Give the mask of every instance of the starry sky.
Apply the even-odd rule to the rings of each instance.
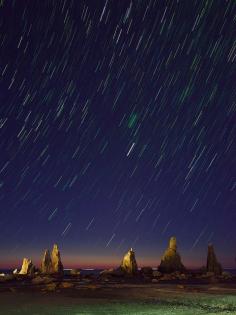
[[[165,0],[44,0],[22,1],[0,0],[0,266],[19,266],[23,257],[30,257],[37,264],[44,250],[58,242],[64,266],[110,266],[119,264],[124,253],[133,246],[139,264],[157,266],[171,236],[177,237],[179,251],[186,266],[200,266],[205,264],[208,242],[214,243],[217,256],[225,267],[235,267],[236,248],[235,167],[236,41],[236,2],[232,0]]]

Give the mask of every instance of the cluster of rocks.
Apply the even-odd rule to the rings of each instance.
[[[32,260],[24,257],[21,269],[18,274],[17,270],[14,270],[13,274],[16,274],[32,276],[35,274],[55,274],[62,275],[63,273],[63,265],[61,261],[60,252],[58,248],[58,245],[55,244],[53,247],[51,254],[50,255],[49,249],[45,250],[40,268],[39,270],[34,266]]]
[[[111,284],[119,287],[122,283],[170,283],[176,284],[179,288],[184,289],[187,284],[194,284],[226,282],[234,282],[236,277],[232,277],[229,273],[222,272],[222,268],[216,257],[213,246],[210,244],[208,247],[207,261],[206,265],[203,269],[196,271],[187,270],[183,264],[180,255],[177,250],[177,242],[175,236],[169,240],[169,244],[162,257],[159,265],[155,270],[151,267],[146,267],[138,268],[134,250],[131,248],[124,256],[119,267],[114,269],[103,270],[99,275],[96,273],[84,273],[79,269],[66,270],[64,272],[59,249],[57,245],[54,245],[51,254],[49,250],[45,250],[39,269],[34,266],[31,259],[24,258],[20,272],[14,270],[13,274],[0,274],[0,283],[5,283],[2,287],[3,290],[9,290],[13,292],[24,289],[29,290],[35,290],[45,292],[59,292],[62,290],[72,289],[74,290],[81,289],[81,285],[86,286],[91,289],[95,289]]]
[[[227,280],[231,277],[229,274],[222,272],[222,268],[216,257],[213,245],[209,244],[208,249],[207,260],[206,267],[199,272],[194,274],[187,270],[183,264],[180,255],[177,250],[177,241],[175,237],[170,237],[169,244],[162,257],[160,264],[156,271],[151,267],[143,267],[139,269],[136,259],[134,250],[131,248],[124,256],[119,267],[118,268],[105,270],[100,273],[99,278],[104,281],[108,281],[111,279],[119,278],[124,280],[125,278],[134,279],[140,279],[154,282],[178,280],[201,279],[215,278]],[[51,254],[47,248],[44,253],[39,270],[34,266],[31,259],[25,258],[23,260],[22,266],[20,271],[14,270],[13,275],[25,275],[33,277],[33,283],[38,284],[43,283],[49,285],[55,282],[56,275],[64,275],[64,271],[58,246],[54,244]],[[78,269],[72,269],[69,275],[81,280],[91,282],[98,278],[93,274],[89,275],[81,275],[81,271]]]
[[[177,278],[186,278],[187,270],[183,264],[181,260],[181,256],[180,255],[177,251],[177,242],[175,237],[171,237],[169,243],[169,245],[162,258],[161,257],[161,262],[158,268],[159,272],[166,274],[171,274],[175,275],[176,273]],[[219,276],[222,275],[222,268],[216,257],[213,245],[209,243],[208,247],[207,262],[206,267],[203,271],[203,274],[211,274],[215,276]]]
[[[193,277],[197,278],[206,278],[211,276],[217,276],[225,279],[230,276],[223,273],[222,275],[222,268],[216,257],[213,246],[211,243],[208,247],[207,263],[205,269],[198,275],[192,275],[191,272],[186,269],[182,262],[181,257],[177,250],[177,241],[175,237],[170,237],[168,248],[165,251],[157,270],[154,270],[150,267],[144,267],[139,270],[135,256],[135,253],[132,248],[126,253],[121,263],[120,267],[113,269],[105,270],[100,273],[100,276],[111,277],[141,277],[145,279],[152,279],[153,282],[161,281],[176,280],[187,280]]]

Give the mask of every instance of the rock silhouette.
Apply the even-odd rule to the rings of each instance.
[[[53,272],[52,266],[52,262],[49,250],[47,249],[44,254],[41,265],[41,272],[45,274],[49,274]]]
[[[221,275],[222,273],[222,269],[221,265],[217,260],[214,250],[214,248],[212,244],[209,244],[208,247],[207,264],[207,272],[211,272],[215,274],[216,275]]]
[[[165,252],[161,260],[161,262],[159,268],[158,268],[160,272],[166,273],[170,273],[178,271],[180,271],[180,272],[185,270],[185,268],[181,261],[181,258],[178,252],[177,251],[177,241],[175,237],[171,237],[169,242],[169,246],[167,250]]]
[[[24,258],[23,260],[22,267],[19,273],[19,274],[26,275],[33,275],[35,270],[35,268],[32,262],[33,261],[27,258]]]
[[[136,274],[138,270],[137,263],[135,258],[135,254],[132,248],[131,248],[124,257],[120,267],[123,272],[127,274],[132,275]]]
[[[63,274],[63,266],[61,261],[60,252],[58,248],[58,245],[54,244],[51,256],[52,266],[52,272],[54,273]]]

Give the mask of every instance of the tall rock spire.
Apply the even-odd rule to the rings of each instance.
[[[62,274],[63,272],[63,266],[61,260],[60,253],[58,247],[58,245],[54,244],[51,256],[52,266],[52,272],[54,273],[58,273]]]
[[[138,269],[137,264],[135,257],[135,253],[132,248],[131,248],[124,257],[121,264],[121,270],[127,274],[133,275],[137,273]]]
[[[178,252],[177,251],[177,241],[175,237],[171,237],[169,242],[169,246],[165,252],[161,260],[160,266],[159,267],[159,271],[166,273],[171,273],[177,271],[183,271],[186,269],[185,268],[181,261],[181,258]]]
[[[208,247],[207,264],[207,272],[212,272],[216,275],[220,275],[222,272],[222,268],[220,264],[217,260],[214,250],[214,248],[212,244],[209,244]]]
[[[49,250],[47,250],[49,249],[45,250],[41,265],[41,272],[47,274],[48,274],[52,273],[53,269],[52,271],[52,262]]]

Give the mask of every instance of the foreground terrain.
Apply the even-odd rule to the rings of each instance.
[[[18,314],[25,315],[77,315],[81,314],[94,315],[106,314],[123,315],[149,315],[154,314],[158,315],[179,314],[191,315],[204,314],[236,314],[236,284],[211,284],[197,285],[185,284],[185,285],[170,283],[140,284],[130,283],[82,284],[71,287],[68,282],[61,282],[57,288],[51,284],[34,287],[27,285],[23,287],[14,285],[5,287],[0,286],[0,315],[14,315]]]

